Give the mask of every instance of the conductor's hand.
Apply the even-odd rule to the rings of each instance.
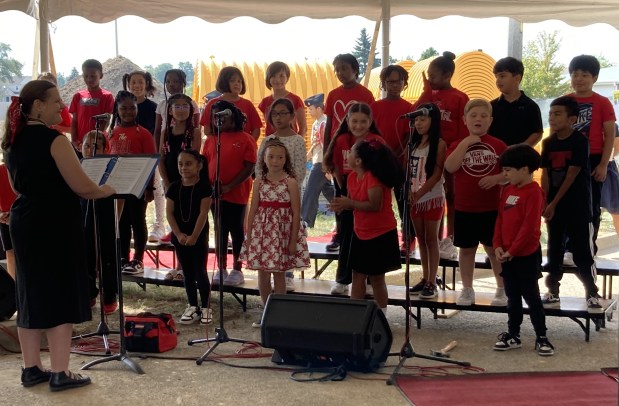
[[[144,198],[147,203],[150,202],[152,202],[154,199],[154,191],[152,190],[147,189],[144,193]]]

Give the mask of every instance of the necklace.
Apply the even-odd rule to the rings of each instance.
[[[193,199],[193,194],[195,187],[196,183],[194,183],[191,188],[190,196],[189,211],[187,218],[183,215],[182,193],[183,184],[179,189],[179,209],[180,215],[182,222],[187,223],[191,220],[192,209]]]

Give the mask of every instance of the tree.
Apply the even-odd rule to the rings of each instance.
[[[13,77],[21,77],[21,72],[23,65],[22,63],[8,56],[11,51],[11,47],[7,44],[0,42],[0,81],[12,82]]]
[[[600,67],[603,68],[611,67],[616,65],[616,63],[614,62],[609,61],[606,57],[601,54],[600,54],[596,56],[600,64]]]
[[[429,47],[422,52],[419,58],[420,61],[423,60],[427,59],[434,56],[438,56],[439,54],[437,50],[432,47]]]
[[[171,69],[173,69],[173,65],[169,63],[162,63],[153,68],[150,72],[159,82],[163,83],[165,79],[165,72]]]
[[[354,48],[351,54],[356,57],[359,62],[359,76],[364,76],[368,66],[369,57],[371,46],[372,38],[368,34],[366,29],[362,28],[359,36],[357,40]],[[381,59],[375,57],[373,65],[375,67],[381,65]],[[375,51],[375,55],[377,54]]]
[[[570,86],[564,79],[565,65],[557,62],[556,57],[561,45],[561,39],[558,35],[557,31],[550,33],[544,31],[538,34],[536,40],[527,43],[523,52],[523,57],[522,61],[525,68],[525,74],[520,88],[530,97],[534,99],[554,98],[569,92]]]
[[[57,74],[57,79],[58,87],[62,87],[66,84],[67,80],[62,72]]]
[[[178,68],[183,71],[185,72],[188,84],[193,82],[194,74],[194,68],[192,64],[190,62],[186,61],[187,62],[179,62],[178,64]]]
[[[79,73],[76,67],[73,67],[68,77],[66,78],[67,82],[72,80],[78,77],[79,75]]]

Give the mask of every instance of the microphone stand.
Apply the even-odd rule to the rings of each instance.
[[[399,362],[395,369],[386,382],[389,385],[394,385],[399,371],[403,366],[406,360],[414,357],[447,363],[455,364],[466,367],[471,366],[469,362],[453,360],[448,358],[425,355],[416,353],[413,347],[410,336],[411,323],[410,319],[412,316],[411,310],[410,287],[410,250],[406,248],[405,261],[405,310],[406,314],[405,331],[405,341],[402,346],[399,355]],[[409,231],[410,223],[408,220],[410,211],[409,197],[411,178],[411,154],[413,145],[414,121],[415,117],[407,117],[409,120],[409,138],[406,150],[406,162],[405,179],[403,187],[403,230],[406,247],[410,247],[410,235]]]
[[[94,247],[95,247],[95,261],[96,273],[99,284],[100,319],[97,329],[95,332],[80,335],[72,337],[72,340],[75,340],[89,338],[95,336],[99,336],[102,338],[106,355],[111,355],[111,352],[108,337],[111,334],[120,334],[120,331],[111,331],[106,322],[103,302],[104,304],[104,295],[101,252],[96,205],[95,200],[87,200],[87,211],[88,209],[88,204],[92,201],[93,219]],[[97,155],[97,142],[99,138],[100,126],[100,121],[105,121],[105,118],[97,118],[95,122],[95,137],[93,147],[93,156]]]
[[[215,205],[215,213],[214,218],[216,234],[216,257],[219,270],[219,282],[218,286],[219,296],[219,319],[220,323],[219,327],[215,328],[215,337],[211,338],[195,339],[187,341],[189,346],[199,343],[210,342],[214,343],[213,347],[208,348],[206,352],[196,360],[196,365],[201,365],[206,358],[222,343],[233,342],[243,344],[249,342],[246,340],[238,339],[229,337],[224,326],[224,312],[223,281],[224,283],[223,271],[224,255],[227,255],[227,249],[227,244],[222,244],[218,234],[221,232],[221,214],[220,210],[221,204],[220,163],[221,131],[224,115],[215,115],[215,122],[217,131],[216,152],[215,191],[214,201]],[[224,252],[224,245],[226,246],[226,250]]]

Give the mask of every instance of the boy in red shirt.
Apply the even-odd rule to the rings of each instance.
[[[94,116],[106,113],[112,114],[114,107],[114,96],[109,91],[105,90],[100,87],[100,81],[103,75],[101,62],[93,59],[88,59],[82,65],[82,75],[87,88],[83,90],[78,91],[73,97],[70,105],[69,112],[73,115],[71,125],[71,140],[77,149],[81,151],[81,145],[84,135],[90,131],[95,129],[96,120],[91,119]]]
[[[455,198],[454,245],[460,248],[459,261],[463,289],[456,303],[461,306],[469,306],[475,303],[475,294],[472,287],[476,250],[481,242],[490,260],[497,283],[497,289],[491,305],[498,306],[507,306],[507,301],[500,272],[500,264],[493,253],[492,242],[500,195],[500,182],[504,181],[498,161],[500,156],[506,148],[505,143],[487,134],[488,129],[492,121],[492,109],[490,103],[481,99],[473,99],[466,104],[464,111],[464,119],[470,135],[460,141],[455,142],[448,147],[445,170],[453,174]]]
[[[493,245],[496,258],[500,263],[507,297],[508,331],[500,334],[493,350],[504,351],[521,347],[520,329],[523,319],[522,298],[526,302],[530,312],[530,318],[537,336],[535,346],[536,351],[542,356],[553,356],[554,348],[547,338],[544,310],[539,291],[538,280],[541,276],[541,254],[540,237],[541,217],[545,204],[544,193],[538,184],[533,181],[533,172],[541,166],[541,156],[528,144],[517,144],[507,149],[500,157],[500,163],[504,176],[509,183],[502,191],[500,203],[494,231]]]

